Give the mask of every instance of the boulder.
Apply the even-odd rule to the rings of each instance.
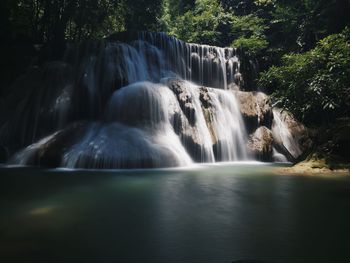
[[[173,113],[171,122],[172,122],[175,133],[180,136],[181,142],[193,160],[197,162],[207,162],[211,160],[210,153],[212,145],[206,145],[200,133],[199,128],[196,124],[196,114],[200,114],[196,110],[193,97],[195,93],[191,93],[187,82],[175,78],[171,78],[166,80],[165,84],[173,91],[176,96],[180,106],[181,110]],[[209,93],[209,88],[205,87],[198,87],[199,91],[199,97],[202,111],[213,142],[217,140],[216,137],[213,125],[213,118],[214,108]]]
[[[61,165],[63,156],[65,151],[73,145],[78,140],[88,127],[88,124],[84,122],[78,122],[68,126],[68,127],[62,130],[58,131],[34,144],[29,146],[15,155],[9,162],[23,165],[29,165],[47,167],[55,168]]]
[[[218,140],[213,124],[213,120],[215,111],[215,107],[210,96],[209,95],[209,88],[205,87],[200,87],[200,98],[201,106],[205,120],[213,142],[217,142]]]
[[[289,112],[278,108],[273,108],[273,116],[272,131],[274,142],[274,147],[281,153],[286,156],[289,161],[294,162],[299,157],[307,150],[311,148],[312,144],[307,128],[301,123]]]
[[[265,94],[261,92],[247,92],[239,91],[235,90],[234,93],[240,105],[240,110],[248,133],[252,133],[260,126],[266,126],[267,128],[271,128],[272,122],[272,109],[270,105],[270,101],[269,97]]]
[[[177,79],[169,79],[166,84],[169,88],[173,91],[177,98],[181,108],[183,112],[187,118],[190,124],[193,126],[195,125],[195,108],[193,104],[193,100],[192,95],[186,88],[186,84],[184,81]]]
[[[188,153],[194,161],[199,162],[208,160],[208,155],[207,157],[203,148],[203,142],[200,137],[196,126],[190,125],[187,119],[182,112],[178,112],[173,115],[172,123],[175,133],[180,137],[182,144],[185,148]]]
[[[248,145],[247,143],[249,153],[255,157],[257,159],[261,161],[270,161],[272,160],[273,150],[273,137],[272,133],[267,127],[263,126],[260,126],[254,133],[250,135],[248,141]]]

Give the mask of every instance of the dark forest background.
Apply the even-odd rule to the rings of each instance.
[[[0,92],[0,98],[6,96],[14,80],[28,68],[39,65],[45,61],[59,59],[67,42],[79,42],[89,39],[103,39],[115,32],[162,31],[186,41],[221,46],[233,46],[242,49],[247,57],[253,58],[259,66],[260,74],[254,81],[259,88],[272,95],[275,104],[291,110],[298,118],[311,125],[316,124],[332,123],[348,117],[350,112],[350,26],[350,0],[344,0],[126,0],[1,0],[0,5],[0,25],[2,82]]]

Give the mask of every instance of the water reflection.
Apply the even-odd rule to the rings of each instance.
[[[37,216],[41,216],[49,214],[55,210],[55,207],[53,206],[44,206],[42,207],[34,208],[33,210],[29,211],[29,215]]]
[[[205,166],[189,169],[153,170],[126,172],[48,171],[13,169],[2,169],[0,179],[0,256],[1,262],[19,262],[25,261],[52,262],[226,262],[320,262],[340,262],[347,254],[347,247],[349,243],[350,195],[345,194],[350,188],[350,180],[345,178],[294,177],[271,175],[271,167],[261,165],[225,165]]]

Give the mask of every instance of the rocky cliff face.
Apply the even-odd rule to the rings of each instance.
[[[285,110],[271,107],[269,96],[261,92],[245,92],[235,90],[234,92],[240,103],[240,109],[249,135],[248,146],[250,152],[256,159],[264,161],[283,161],[287,160],[294,163],[306,150],[310,148],[312,143],[307,129],[304,125],[294,118],[292,114]],[[284,157],[281,160],[281,155]]]

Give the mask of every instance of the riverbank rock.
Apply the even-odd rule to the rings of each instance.
[[[282,167],[277,169],[276,172],[280,174],[293,175],[318,175],[316,176],[323,175],[346,175],[350,176],[350,164],[345,160],[334,155],[325,155],[317,153],[313,153],[308,156],[304,161],[298,163],[291,167]]]
[[[273,137],[272,133],[267,127],[263,126],[261,126],[252,134],[249,137],[247,146],[249,151],[251,155],[255,156],[255,158],[261,161],[270,161],[272,160],[273,148]]]
[[[247,129],[248,133],[252,133],[260,126],[266,126],[267,128],[271,128],[273,115],[269,97],[265,94],[261,92],[251,92],[237,91],[233,91],[240,105],[240,110]]]
[[[273,115],[272,132],[274,141],[274,145],[276,149],[287,157],[289,161],[293,162],[312,146],[312,142],[309,135],[308,129],[301,123],[289,112],[278,108],[273,108]]]

